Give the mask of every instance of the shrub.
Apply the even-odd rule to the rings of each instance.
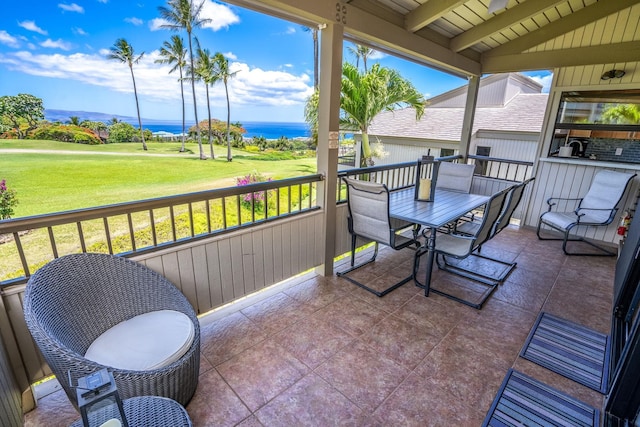
[[[0,182],[0,220],[9,219],[14,213],[13,209],[18,203],[15,190],[7,188],[6,181],[7,180],[3,179]]]
[[[246,208],[250,208],[253,200],[254,209],[258,211],[263,211],[264,207],[264,203],[266,196],[265,191],[260,191],[258,192],[251,192],[247,193],[242,196],[242,206]],[[236,177],[237,186],[242,186],[251,184],[261,182],[271,181],[271,178],[267,178],[255,171],[250,174],[243,177]]]
[[[28,139],[52,140],[64,142],[68,142],[95,145],[102,143],[101,139],[92,131],[86,128],[74,125],[55,124],[47,123],[42,123],[32,132],[28,135]]]

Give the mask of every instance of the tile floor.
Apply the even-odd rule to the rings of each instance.
[[[485,253],[517,261],[518,267],[479,311],[433,293],[428,298],[411,282],[380,299],[341,278],[312,276],[266,299],[216,320],[203,320],[200,380],[197,392],[187,408],[195,426],[480,426],[509,367],[515,368],[600,409],[604,396],[517,356],[538,313],[543,310],[607,333],[609,328],[615,259],[602,257],[565,257],[558,242],[540,242],[532,231],[507,229],[484,247]],[[383,250],[375,263],[354,273],[371,285],[380,287],[407,274],[412,263],[412,250]],[[25,416],[25,426],[66,426],[78,417],[61,390],[40,400],[38,408]],[[461,290],[471,298],[478,290],[469,281],[435,270],[433,286]]]

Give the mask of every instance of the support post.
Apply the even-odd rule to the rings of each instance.
[[[463,122],[459,148],[459,154],[463,155],[463,159],[466,163],[469,154],[470,142],[473,132],[473,125],[477,101],[480,84],[480,76],[473,75],[469,79]]]
[[[318,119],[318,131],[317,164],[318,173],[324,174],[325,180],[320,184],[318,193],[323,195],[322,205],[324,213],[323,242],[323,264],[317,268],[318,273],[324,276],[333,276],[333,261],[335,257],[336,225],[336,204],[339,119],[342,69],[343,29],[342,24],[329,23],[321,31],[320,68]]]

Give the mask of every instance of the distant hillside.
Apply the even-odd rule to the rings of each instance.
[[[45,109],[44,113],[46,120],[54,122],[56,121],[65,122],[69,121],[69,117],[76,116],[82,121],[85,120],[106,122],[110,122],[114,117],[121,121],[133,124],[137,124],[137,117],[125,116],[120,115],[95,112],[49,109]],[[142,118],[143,123],[147,124],[160,123],[160,122],[165,123],[172,122],[167,120],[159,120]]]

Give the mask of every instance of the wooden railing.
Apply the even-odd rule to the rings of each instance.
[[[54,258],[73,252],[99,252],[131,256],[231,231],[318,209],[317,198],[317,183],[322,179],[322,175],[315,175],[246,185],[79,210],[0,221],[0,270],[0,287],[26,282],[33,270]]]

